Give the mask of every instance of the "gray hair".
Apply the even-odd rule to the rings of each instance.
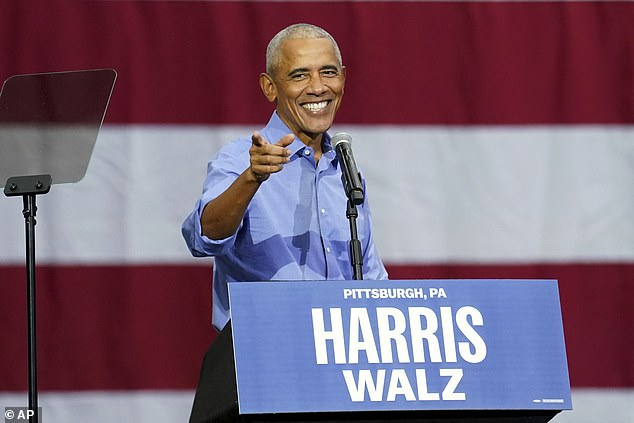
[[[339,66],[342,67],[342,59],[339,47],[333,37],[325,30],[317,26],[304,23],[297,23],[283,29],[272,38],[267,47],[266,54],[266,70],[267,74],[272,75],[275,69],[279,64],[281,60],[281,46],[283,42],[289,39],[313,39],[326,38],[332,43]]]

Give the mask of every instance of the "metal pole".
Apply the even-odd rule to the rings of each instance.
[[[37,363],[36,342],[36,286],[35,263],[35,250],[36,200],[35,194],[26,194],[22,197],[24,206],[23,213],[25,220],[26,248],[27,292],[28,354],[28,372],[29,394],[28,402],[29,408],[33,413],[29,418],[29,422],[34,423],[38,423],[39,418],[38,413]]]

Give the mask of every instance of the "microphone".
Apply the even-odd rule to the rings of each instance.
[[[351,136],[346,133],[342,132],[334,135],[331,139],[331,144],[335,150],[342,170],[342,180],[346,194],[350,202],[356,205],[362,204],[364,200],[364,193],[360,173],[358,172],[351,148]]]

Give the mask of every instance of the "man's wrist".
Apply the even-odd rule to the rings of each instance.
[[[263,182],[268,179],[269,175],[267,174],[259,174],[254,171],[252,167],[247,168],[248,179],[249,181],[258,183],[258,184]]]

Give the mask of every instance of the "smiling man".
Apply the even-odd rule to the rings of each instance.
[[[347,199],[342,184],[341,169],[327,133],[332,124],[344,94],[345,70],[337,43],[324,29],[308,24],[296,24],[281,30],[269,43],[266,54],[266,72],[260,75],[259,82],[264,96],[275,105],[275,111],[266,126],[249,137],[236,140],[222,148],[210,161],[202,195],[192,212],[183,223],[182,232],[193,256],[214,256],[212,323],[221,330],[229,319],[227,283],[237,281],[353,279],[348,246],[350,232],[346,212]],[[365,203],[358,207],[359,215],[357,222],[363,257],[363,273],[365,279],[384,279],[388,277],[372,240],[370,207]]]

